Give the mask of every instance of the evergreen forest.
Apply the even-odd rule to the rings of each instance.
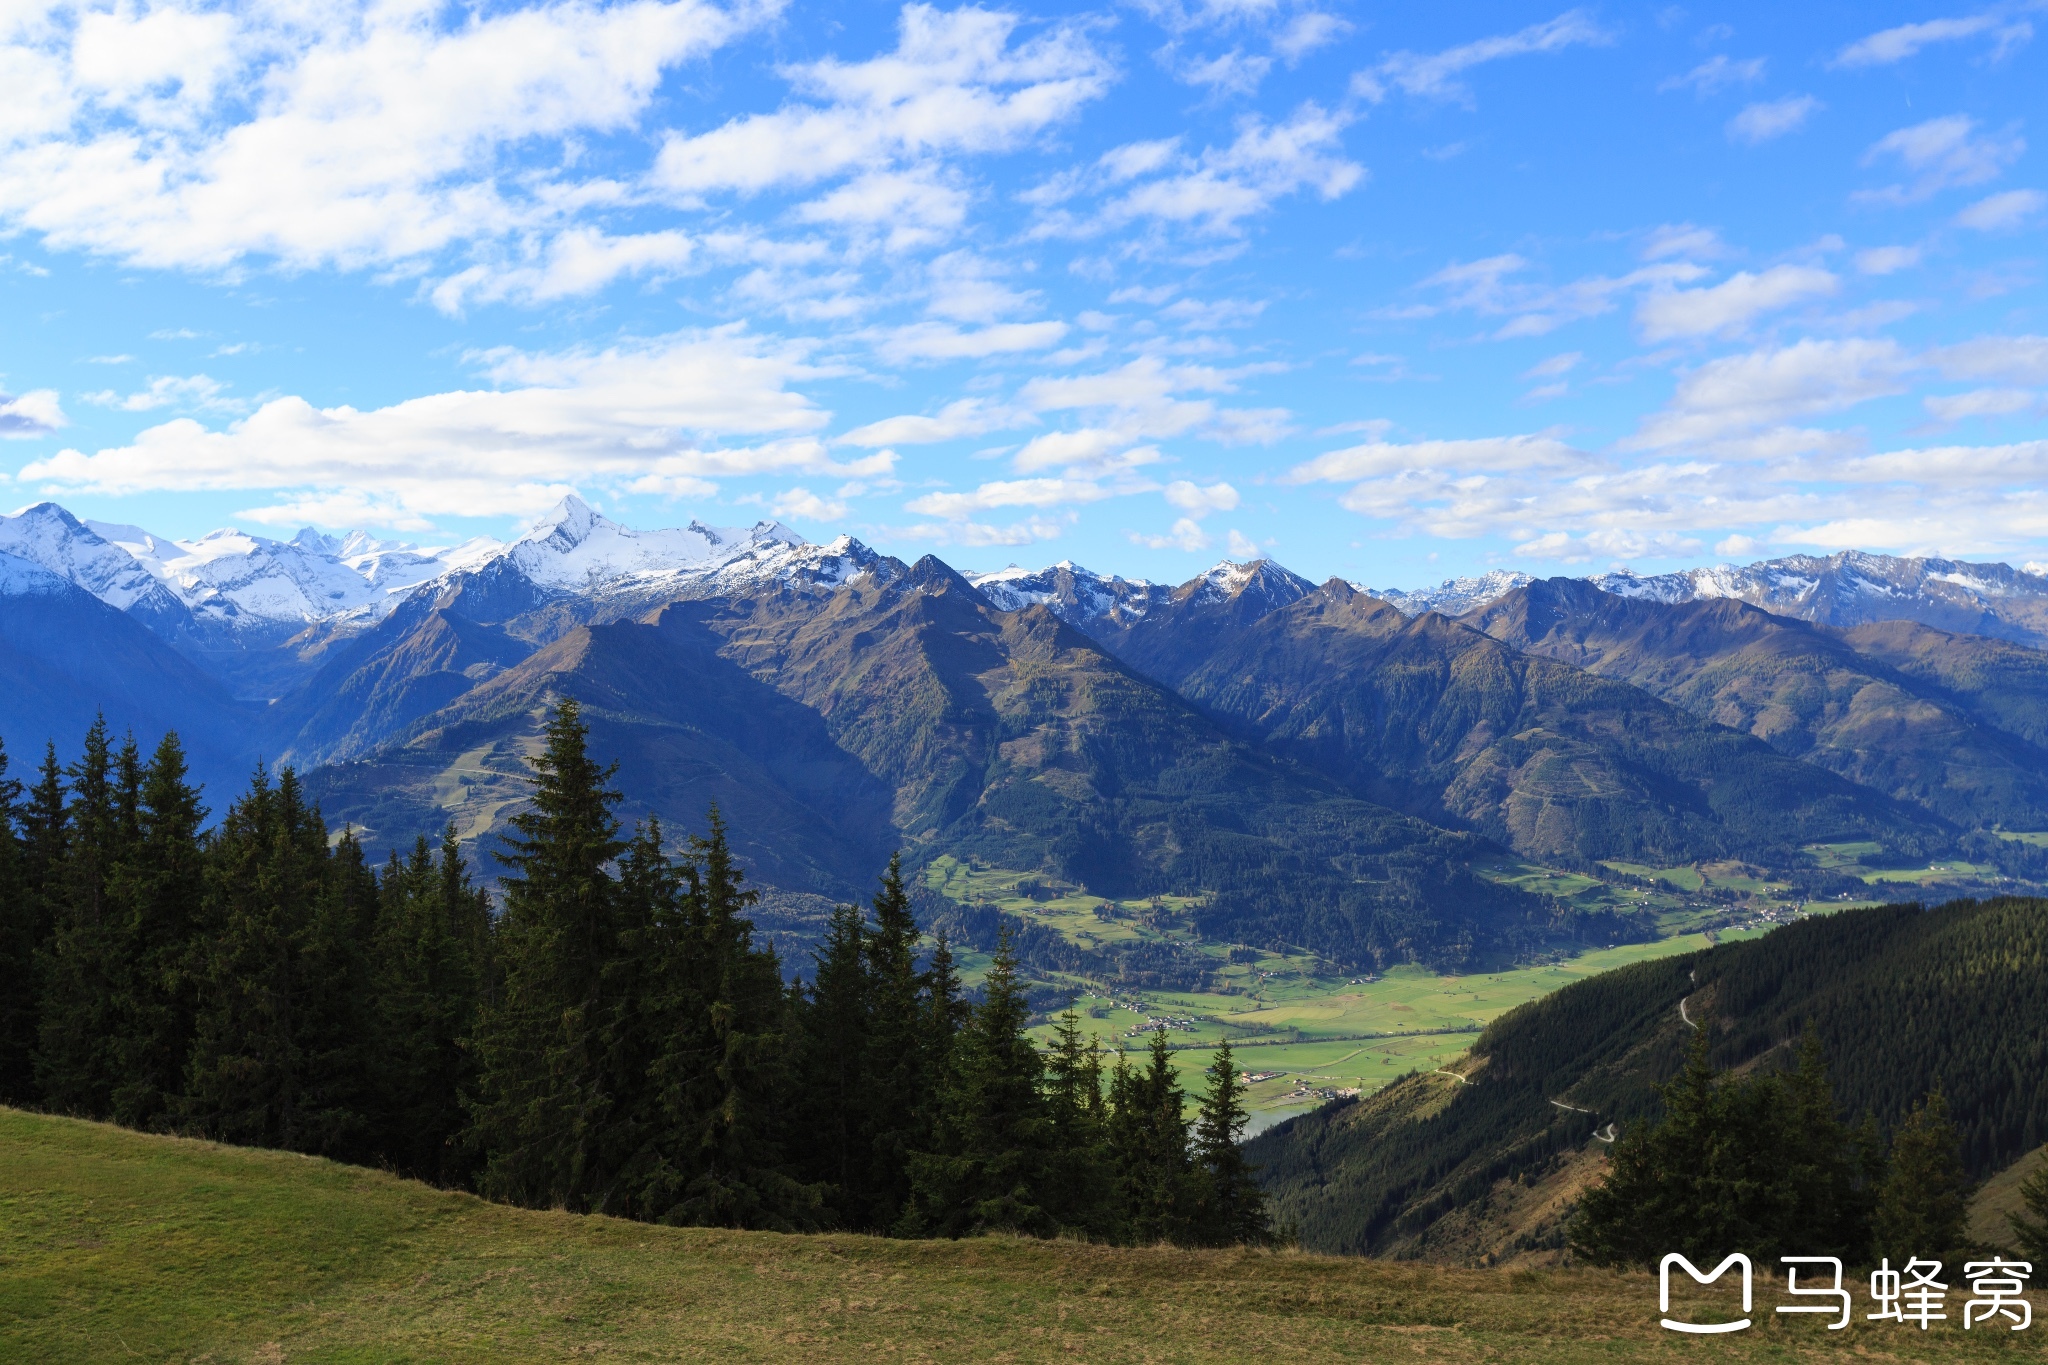
[[[1809,917],[1763,936],[1601,973],[1502,1015],[1474,1043],[1464,1082],[1425,1073],[1405,1078],[1372,1097],[1335,1103],[1262,1133],[1247,1146],[1277,1211],[1311,1249],[1382,1255],[1479,1256],[1469,1219],[1570,1174],[1590,1154],[1607,1153],[1603,1190],[1585,1199],[1578,1220],[1552,1219],[1489,1251],[1564,1248],[1614,1264],[1712,1247],[1876,1258],[1911,1242],[1920,1256],[1959,1236],[1963,1192],[2048,1139],[2048,901],[2011,897],[1938,906],[1891,905]]]
[[[622,829],[612,769],[594,760],[577,703],[564,698],[551,710],[526,809],[495,856],[506,870],[496,897],[474,884],[454,830],[373,867],[352,832],[332,835],[292,769],[261,770],[213,823],[172,733],[148,757],[95,722],[76,763],[61,767],[52,745],[29,783],[10,777],[0,753],[0,1102],[236,1144],[288,1149],[386,1169],[505,1202],[685,1225],[953,1238],[997,1230],[1125,1243],[1258,1244],[1271,1240],[1265,1201],[1242,1154],[1243,1086],[1227,1045],[1218,1049],[1192,1124],[1162,1034],[1143,1057],[1105,1056],[1069,1013],[1050,1048],[1036,1046],[1009,944],[1000,946],[977,999],[964,992],[944,935],[926,948],[893,857],[868,907],[837,910],[806,984],[752,935],[749,889],[718,811],[678,850],[655,820]]]

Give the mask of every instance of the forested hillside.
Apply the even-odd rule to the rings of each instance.
[[[1783,1069],[1806,1028],[1816,1032],[1843,1118],[1852,1125],[1867,1113],[1887,1132],[1938,1085],[1959,1130],[1965,1167],[1981,1179],[2048,1138],[2048,901],[2014,899],[1846,911],[1803,921],[1753,940],[1624,968],[1566,988],[1496,1020],[1474,1045],[1464,1078],[1414,1075],[1370,1098],[1336,1103],[1259,1136],[1249,1147],[1281,1217],[1298,1223],[1306,1246],[1351,1252],[1462,1258],[1534,1245],[1563,1246],[1562,1221],[1578,1187],[1598,1174],[1607,1139],[1658,1112],[1653,1086],[1678,1073],[1695,1020],[1710,1036],[1712,1061],[1722,1067]],[[1556,1195],[1546,1216],[1530,1217],[1530,1196],[1548,1183]]]
[[[2048,709],[2048,656],[2025,646],[1898,621],[1844,631],[1763,611],[1733,598],[1717,598],[1675,604],[1617,596],[1578,580],[1550,579],[1517,589],[1465,619],[1517,649],[1634,685],[1708,721],[1752,734],[1786,755],[1803,759],[1961,826],[2033,829],[2048,826],[2048,750],[2041,746]]]
[[[1269,574],[1248,576],[1235,598],[1188,596],[1155,609],[1111,643],[1132,662],[1261,743],[1333,777],[1361,796],[1482,833],[1528,856],[1626,860],[1663,865],[1734,856],[1778,866],[1795,865],[1804,843],[1867,839],[1929,851],[1950,838],[1938,820],[1660,701],[1637,687],[1524,653],[1432,613],[1412,618],[1337,581],[1291,595]]]
[[[1263,1201],[1242,1162],[1243,1087],[1227,1042],[1217,1048],[1193,1128],[1162,1031],[1143,1065],[1084,1041],[1071,1013],[1045,1052],[1026,1032],[1030,1014],[1007,941],[998,944],[975,1001],[965,999],[944,934],[924,952],[898,859],[890,859],[868,909],[838,908],[805,985],[753,933],[754,900],[714,806],[701,835],[673,848],[655,820],[621,830],[611,768],[595,760],[576,703],[565,700],[549,714],[527,809],[513,818],[500,905],[472,885],[454,832],[372,869],[352,834],[334,840],[291,769],[258,774],[210,830],[173,735],[147,760],[96,724],[72,770],[48,764],[28,794],[0,772],[0,1102],[383,1167],[513,1203],[699,1226],[954,1237],[994,1230],[1119,1242],[1236,1245],[1269,1241]]]

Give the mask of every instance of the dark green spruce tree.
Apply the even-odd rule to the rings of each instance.
[[[196,967],[197,1009],[183,1092],[171,1110],[177,1126],[223,1141],[362,1160],[367,1151],[371,987],[367,946],[375,909],[374,887],[354,838],[344,835],[331,854],[318,809],[308,805],[294,770],[282,768],[274,785],[261,768],[212,835]]]
[[[463,1105],[475,1092],[473,1055],[466,1043],[476,1026],[488,970],[478,953],[487,941],[477,921],[489,917],[483,894],[471,887],[452,823],[444,831],[437,863],[424,835],[417,839],[409,859],[401,863],[394,849],[381,881],[375,948],[378,1051],[373,1065],[381,1158],[405,1174],[446,1185],[462,1184],[471,1173],[471,1161],[461,1138],[466,1117]]]
[[[613,810],[621,797],[610,785],[615,769],[600,765],[589,753],[588,732],[575,699],[563,698],[546,724],[544,751],[533,760],[532,808],[512,817],[498,933],[496,998],[483,1013],[478,1033],[479,1078],[470,1139],[486,1156],[481,1178],[483,1192],[509,1202],[582,1211],[607,1210],[648,1137],[640,1097],[644,1074],[636,961],[628,950],[637,940],[630,906],[609,869],[626,851]]]
[[[844,1227],[865,1228],[870,1200],[867,1117],[864,1091],[871,1000],[867,947],[868,930],[856,905],[835,906],[820,944],[814,952],[811,987],[797,1006],[802,1092],[799,1102],[806,1136],[800,1162],[807,1179],[826,1187],[834,1216]]]
[[[959,1237],[998,1229],[1051,1236],[1059,1227],[1047,1208],[1047,1182],[1052,1166],[1052,1122],[1042,1087],[1043,1058],[1024,1030],[1031,1012],[1016,977],[1016,956],[1007,932],[1003,933],[987,976],[983,1001],[974,1007],[952,1046],[951,1073],[933,1149],[911,1156],[912,1200],[902,1225],[914,1235]]]
[[[7,775],[8,757],[0,745],[0,1103],[23,1105],[35,1099],[33,1060],[36,1043],[39,996],[37,962],[44,932],[39,899],[32,891],[21,838],[21,783]]]
[[[1164,1028],[1152,1032],[1146,1068],[1138,1072],[1121,1053],[1111,1078],[1109,1142],[1123,1240],[1137,1244],[1189,1241],[1192,1231],[1194,1194],[1183,1095],[1173,1068]]]
[[[56,1111],[92,1118],[108,1118],[121,1074],[116,1038],[131,986],[127,920],[114,895],[134,841],[139,774],[130,740],[117,764],[103,716],[88,731],[79,761],[69,769],[71,799],[67,819],[70,836],[54,882],[51,931],[40,974],[42,987],[35,1070],[42,1101]]]
[[[1194,1130],[1192,1156],[1198,1194],[1194,1223],[1197,1240],[1214,1245],[1267,1245],[1273,1238],[1266,1200],[1240,1147],[1248,1113],[1243,1104],[1245,1089],[1226,1038],[1213,1055]]]
[[[1950,1118],[1945,1097],[1938,1085],[1908,1116],[1892,1136],[1887,1174],[1878,1190],[1871,1228],[1872,1255],[1890,1258],[1898,1266],[1915,1256],[1954,1262],[1968,1254],[1970,1243],[1967,1230],[1970,1183],[1962,1163],[1960,1137]]]
[[[1047,1184],[1047,1210],[1062,1228],[1073,1230],[1096,1240],[1112,1240],[1118,1231],[1108,1147],[1108,1112],[1104,1094],[1101,1047],[1093,1036],[1084,1043],[1078,1017],[1070,1007],[1054,1027],[1054,1040],[1046,1055],[1046,1092],[1052,1131],[1051,1167]]]
[[[2022,1254],[2038,1267],[2048,1265],[2048,1158],[2044,1158],[2021,1184],[2019,1190],[2023,1212],[2009,1213],[2007,1217],[2012,1234]]]
[[[680,982],[679,1003],[662,1012],[664,1045],[650,1069],[658,1087],[657,1119],[664,1177],[647,1213],[670,1223],[790,1231],[815,1230],[824,1220],[823,1187],[794,1175],[788,1128],[797,1073],[789,1064],[790,1009],[774,952],[754,945],[747,911],[757,899],[732,856],[721,816],[713,806],[704,836],[692,840],[659,979]]]
[[[205,862],[200,833],[207,814],[191,782],[179,736],[170,732],[159,743],[141,777],[136,839],[116,878],[115,899],[125,917],[127,989],[118,1013],[114,1043],[119,1078],[111,1096],[113,1120],[138,1129],[162,1126],[183,1086],[185,1064],[193,1043],[197,1006],[198,935],[205,891]]]
[[[900,1218],[910,1196],[909,1155],[929,1142],[919,1119],[928,1085],[920,1044],[923,985],[914,960],[920,936],[902,877],[900,855],[892,855],[872,904],[874,927],[864,938],[868,1001],[859,1109],[866,1148],[866,1168],[858,1227],[885,1231]]]

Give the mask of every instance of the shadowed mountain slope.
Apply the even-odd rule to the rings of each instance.
[[[1433,1073],[1409,1076],[1368,1099],[1337,1102],[1257,1136],[1247,1147],[1282,1218],[1297,1221],[1309,1249],[1463,1260],[1562,1245],[1562,1221],[1583,1185],[1604,1167],[1604,1138],[1657,1112],[1653,1087],[1679,1070],[1690,1030],[1678,1007],[1713,1032],[1712,1058],[1719,1067],[1775,1067],[1786,1061],[1809,1020],[1822,1040],[1840,1110],[1851,1123],[1867,1111],[1889,1128],[1939,1082],[1962,1136],[1965,1163],[1979,1178],[2033,1149],[2048,1135],[2048,1091],[2034,1081],[2048,1070],[2048,901],[2006,900],[1855,910],[1801,921],[1757,939],[1602,973],[1503,1015],[1482,1034],[1461,1069],[1468,1083]]]
[[[1269,747],[1336,778],[1360,796],[1477,829],[1529,856],[1676,862],[1734,855],[1786,865],[1804,842],[1874,837],[1910,845],[1942,843],[1947,836],[1931,820],[1810,765],[1789,760],[1753,739],[1697,719],[1637,688],[1514,649],[1434,613],[1412,618],[1335,580],[1274,610],[1229,612],[1222,604],[1201,604],[1199,623],[1175,621],[1173,606],[1156,611],[1118,644],[1135,663]]]
[[[2048,826],[2048,754],[2034,737],[2048,712],[2048,659],[2025,647],[1898,621],[1864,626],[1845,634],[1725,598],[1671,604],[1614,596],[1580,580],[1552,579],[1517,589],[1464,620],[1518,649],[1633,684],[1706,720],[1748,732],[1778,749],[1962,825]],[[2022,730],[2004,733],[1972,697],[2012,714]]]
[[[851,584],[819,609],[793,610],[785,599],[737,603],[710,627],[727,635],[727,656],[820,713],[840,744],[896,790],[895,822],[923,858],[946,851],[1004,868],[1041,869],[1106,896],[1209,893],[1203,926],[1215,936],[1302,943],[1347,961],[1488,957],[1555,933],[1546,904],[1475,878],[1466,866],[1485,846],[1352,797],[1334,784],[1232,738],[1183,699],[1125,667],[1043,606],[1000,612],[963,579],[929,556],[895,582]]]
[[[364,761],[320,768],[311,781],[329,819],[350,819],[370,827],[377,843],[403,842],[452,818],[466,837],[502,831],[504,818],[526,798],[525,759],[537,750],[547,707],[564,694],[581,701],[597,754],[620,765],[615,785],[625,794],[624,819],[658,815],[675,837],[701,830],[705,809],[716,801],[730,822],[734,845],[757,879],[771,885],[850,896],[870,880],[889,852],[888,791],[833,742],[819,718],[718,656],[717,641],[684,611],[672,608],[651,619],[580,626],[465,692],[457,703],[409,726],[399,741]],[[443,639],[447,618],[429,612],[415,634]]]
[[[364,761],[325,768],[313,776],[329,817],[353,819],[398,842],[453,816],[468,835],[497,828],[521,795],[520,770],[551,699],[574,694],[584,705],[599,755],[618,759],[632,814],[656,812],[673,827],[693,827],[716,798],[763,882],[838,895],[862,884],[898,839],[916,864],[943,853],[1068,880],[1106,897],[1170,893],[1204,897],[1200,920],[1214,936],[1306,945],[1343,961],[1494,961],[1585,928],[1559,906],[1472,874],[1487,845],[1356,798],[1333,782],[1230,736],[1183,698],[1134,673],[1042,606],[1002,612],[935,558],[910,567],[889,563],[826,591],[766,582],[734,596],[675,602],[632,620],[580,624],[410,724]],[[402,700],[450,685],[477,633],[457,624],[457,601],[422,610],[353,665]],[[546,603],[491,626],[492,645],[530,638]]]
[[[40,757],[46,740],[55,742],[61,755],[71,755],[96,716],[104,715],[116,736],[131,729],[146,753],[169,729],[179,732],[196,778],[215,784],[243,779],[261,751],[255,737],[256,707],[240,703],[135,618],[52,573],[10,555],[0,554],[0,694],[4,694],[4,738],[17,778]]]

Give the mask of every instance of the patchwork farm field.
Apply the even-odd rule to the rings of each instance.
[[[1409,1072],[1441,1070],[1462,1054],[1485,1025],[1506,1011],[1590,975],[1634,962],[1701,949],[1712,941],[1701,932],[1674,932],[1653,942],[1619,945],[1494,973],[1442,977],[1421,967],[1401,966],[1380,975],[1347,974],[1310,952],[1281,952],[1203,941],[1188,923],[1191,898],[1164,897],[1114,902],[1050,886],[1015,870],[970,867],[943,857],[926,870],[927,885],[958,901],[990,905],[1088,950],[1151,942],[1205,957],[1210,990],[1133,989],[1085,975],[1038,971],[1035,977],[1073,991],[1081,1027],[1111,1051],[1120,1046],[1142,1052],[1153,1029],[1164,1025],[1186,1090],[1194,1092],[1217,1044],[1227,1038],[1238,1051],[1239,1068],[1253,1077],[1248,1096],[1253,1132],[1346,1091],[1374,1091]],[[1699,915],[1680,891],[1664,894],[1615,887],[1588,877],[1517,863],[1488,868],[1500,880],[1536,883],[1535,889],[1659,916],[1659,927]],[[961,954],[965,977],[972,983],[987,964],[984,954]],[[1048,1042],[1054,1027],[1048,1020],[1034,1032]]]

